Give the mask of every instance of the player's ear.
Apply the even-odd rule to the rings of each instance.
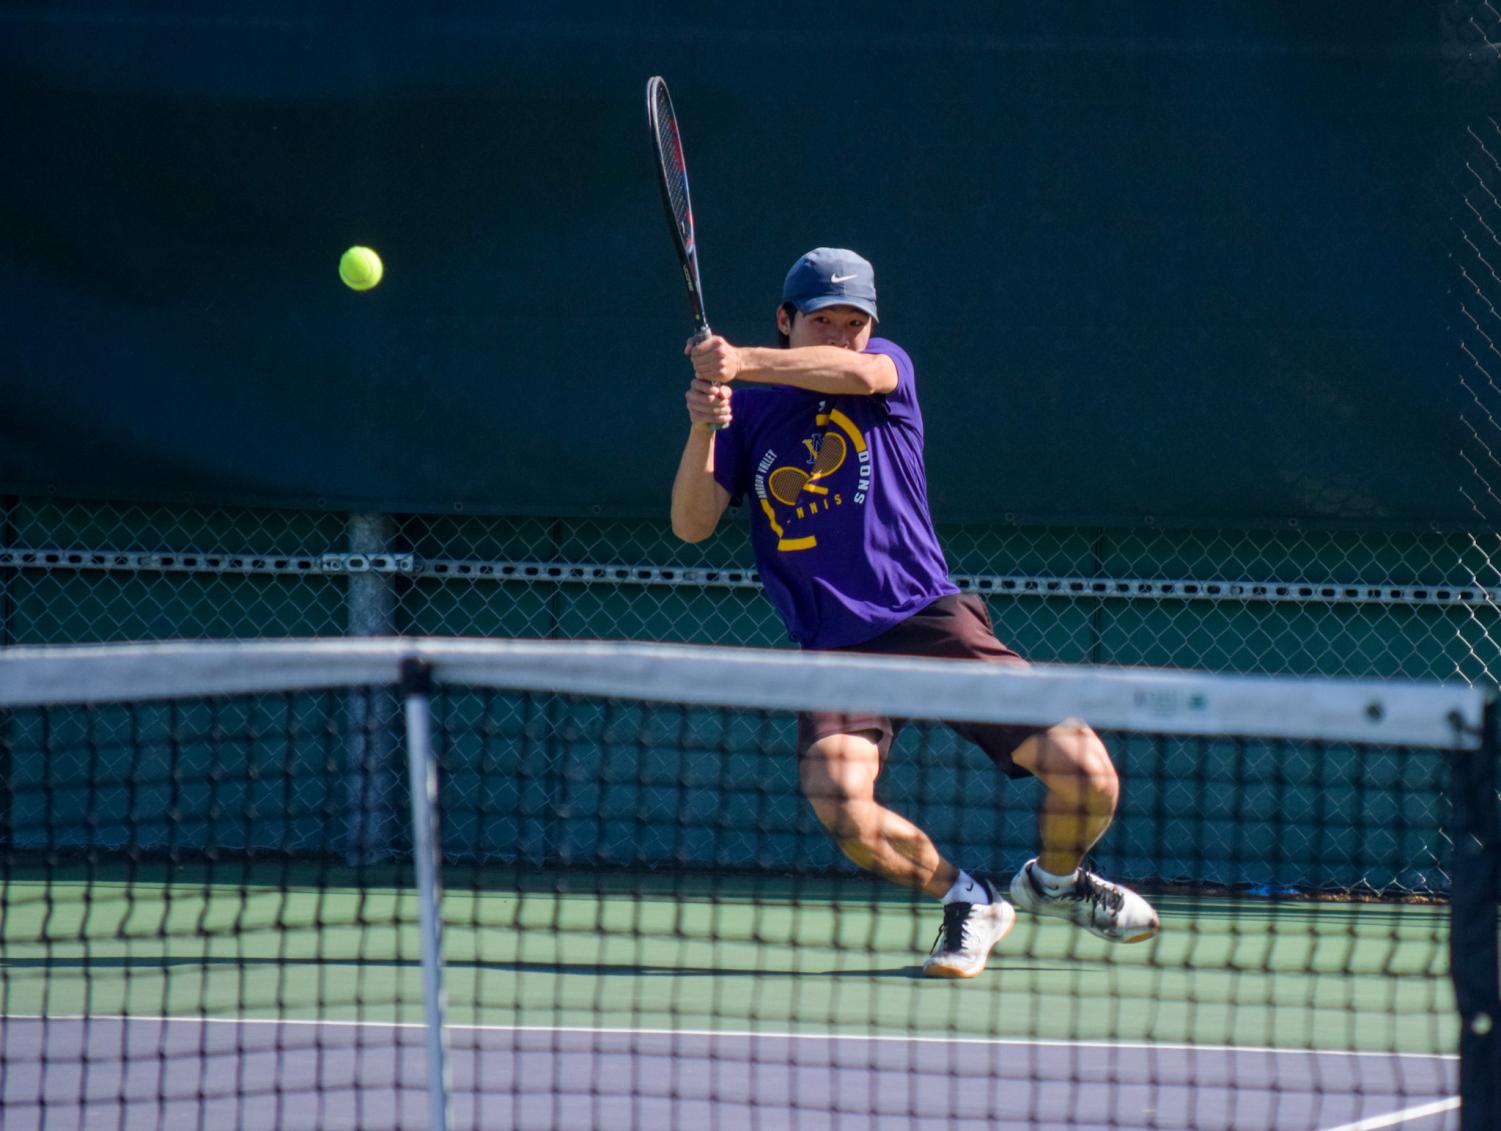
[[[790,303],[782,303],[778,308],[776,314],[778,329],[782,335],[790,335],[793,324],[793,318],[796,308]]]

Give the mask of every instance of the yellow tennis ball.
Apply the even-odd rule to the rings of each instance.
[[[373,249],[362,246],[353,246],[345,251],[339,260],[339,274],[342,281],[353,290],[364,291],[375,287],[383,278],[383,265],[379,256]]]

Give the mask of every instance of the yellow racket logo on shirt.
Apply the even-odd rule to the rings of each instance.
[[[787,526],[801,526],[804,520],[814,521],[845,502],[844,494],[832,493],[822,482],[844,467],[852,452],[858,464],[852,500],[857,506],[865,503],[870,484],[871,470],[870,454],[863,435],[850,418],[836,409],[818,413],[814,423],[819,427],[835,426],[818,436],[802,440],[812,462],[805,468],[786,466],[771,468],[775,453],[766,452],[756,478],[756,493],[770,529],[777,537],[777,550],[783,552],[813,549],[819,544],[813,533],[797,535],[788,531]],[[793,513],[779,516],[772,501],[793,509]]]
[[[826,496],[827,489],[816,482],[831,475],[843,465],[849,449],[843,438],[837,434],[825,433],[818,444],[810,472],[794,467],[781,467],[772,471],[767,482],[768,490],[777,501],[788,506],[796,506],[803,491]],[[813,440],[804,440],[804,444],[813,450]]]

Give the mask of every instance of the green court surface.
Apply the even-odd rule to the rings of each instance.
[[[1115,947],[1063,923],[1023,917],[980,978],[962,984],[921,978],[917,968],[941,920],[937,906],[865,880],[495,872],[478,872],[484,887],[452,885],[443,902],[449,1019],[455,1025],[830,1034],[1136,1043],[1445,1054],[1455,1052],[1457,1025],[1448,976],[1447,907],[1176,896],[1158,897],[1163,933],[1151,943]],[[129,880],[122,866],[12,872],[5,880],[0,979],[6,1016],[133,1015],[420,1023],[422,1015],[417,901],[395,872],[215,865],[215,869],[138,865]]]

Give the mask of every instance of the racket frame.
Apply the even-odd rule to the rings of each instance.
[[[681,267],[695,327],[695,339],[702,340],[710,335],[703,298],[690,189],[680,130],[666,82],[661,76],[652,76],[647,82],[646,103],[653,151],[663,205]],[[681,215],[674,203],[673,176],[681,183]]]

